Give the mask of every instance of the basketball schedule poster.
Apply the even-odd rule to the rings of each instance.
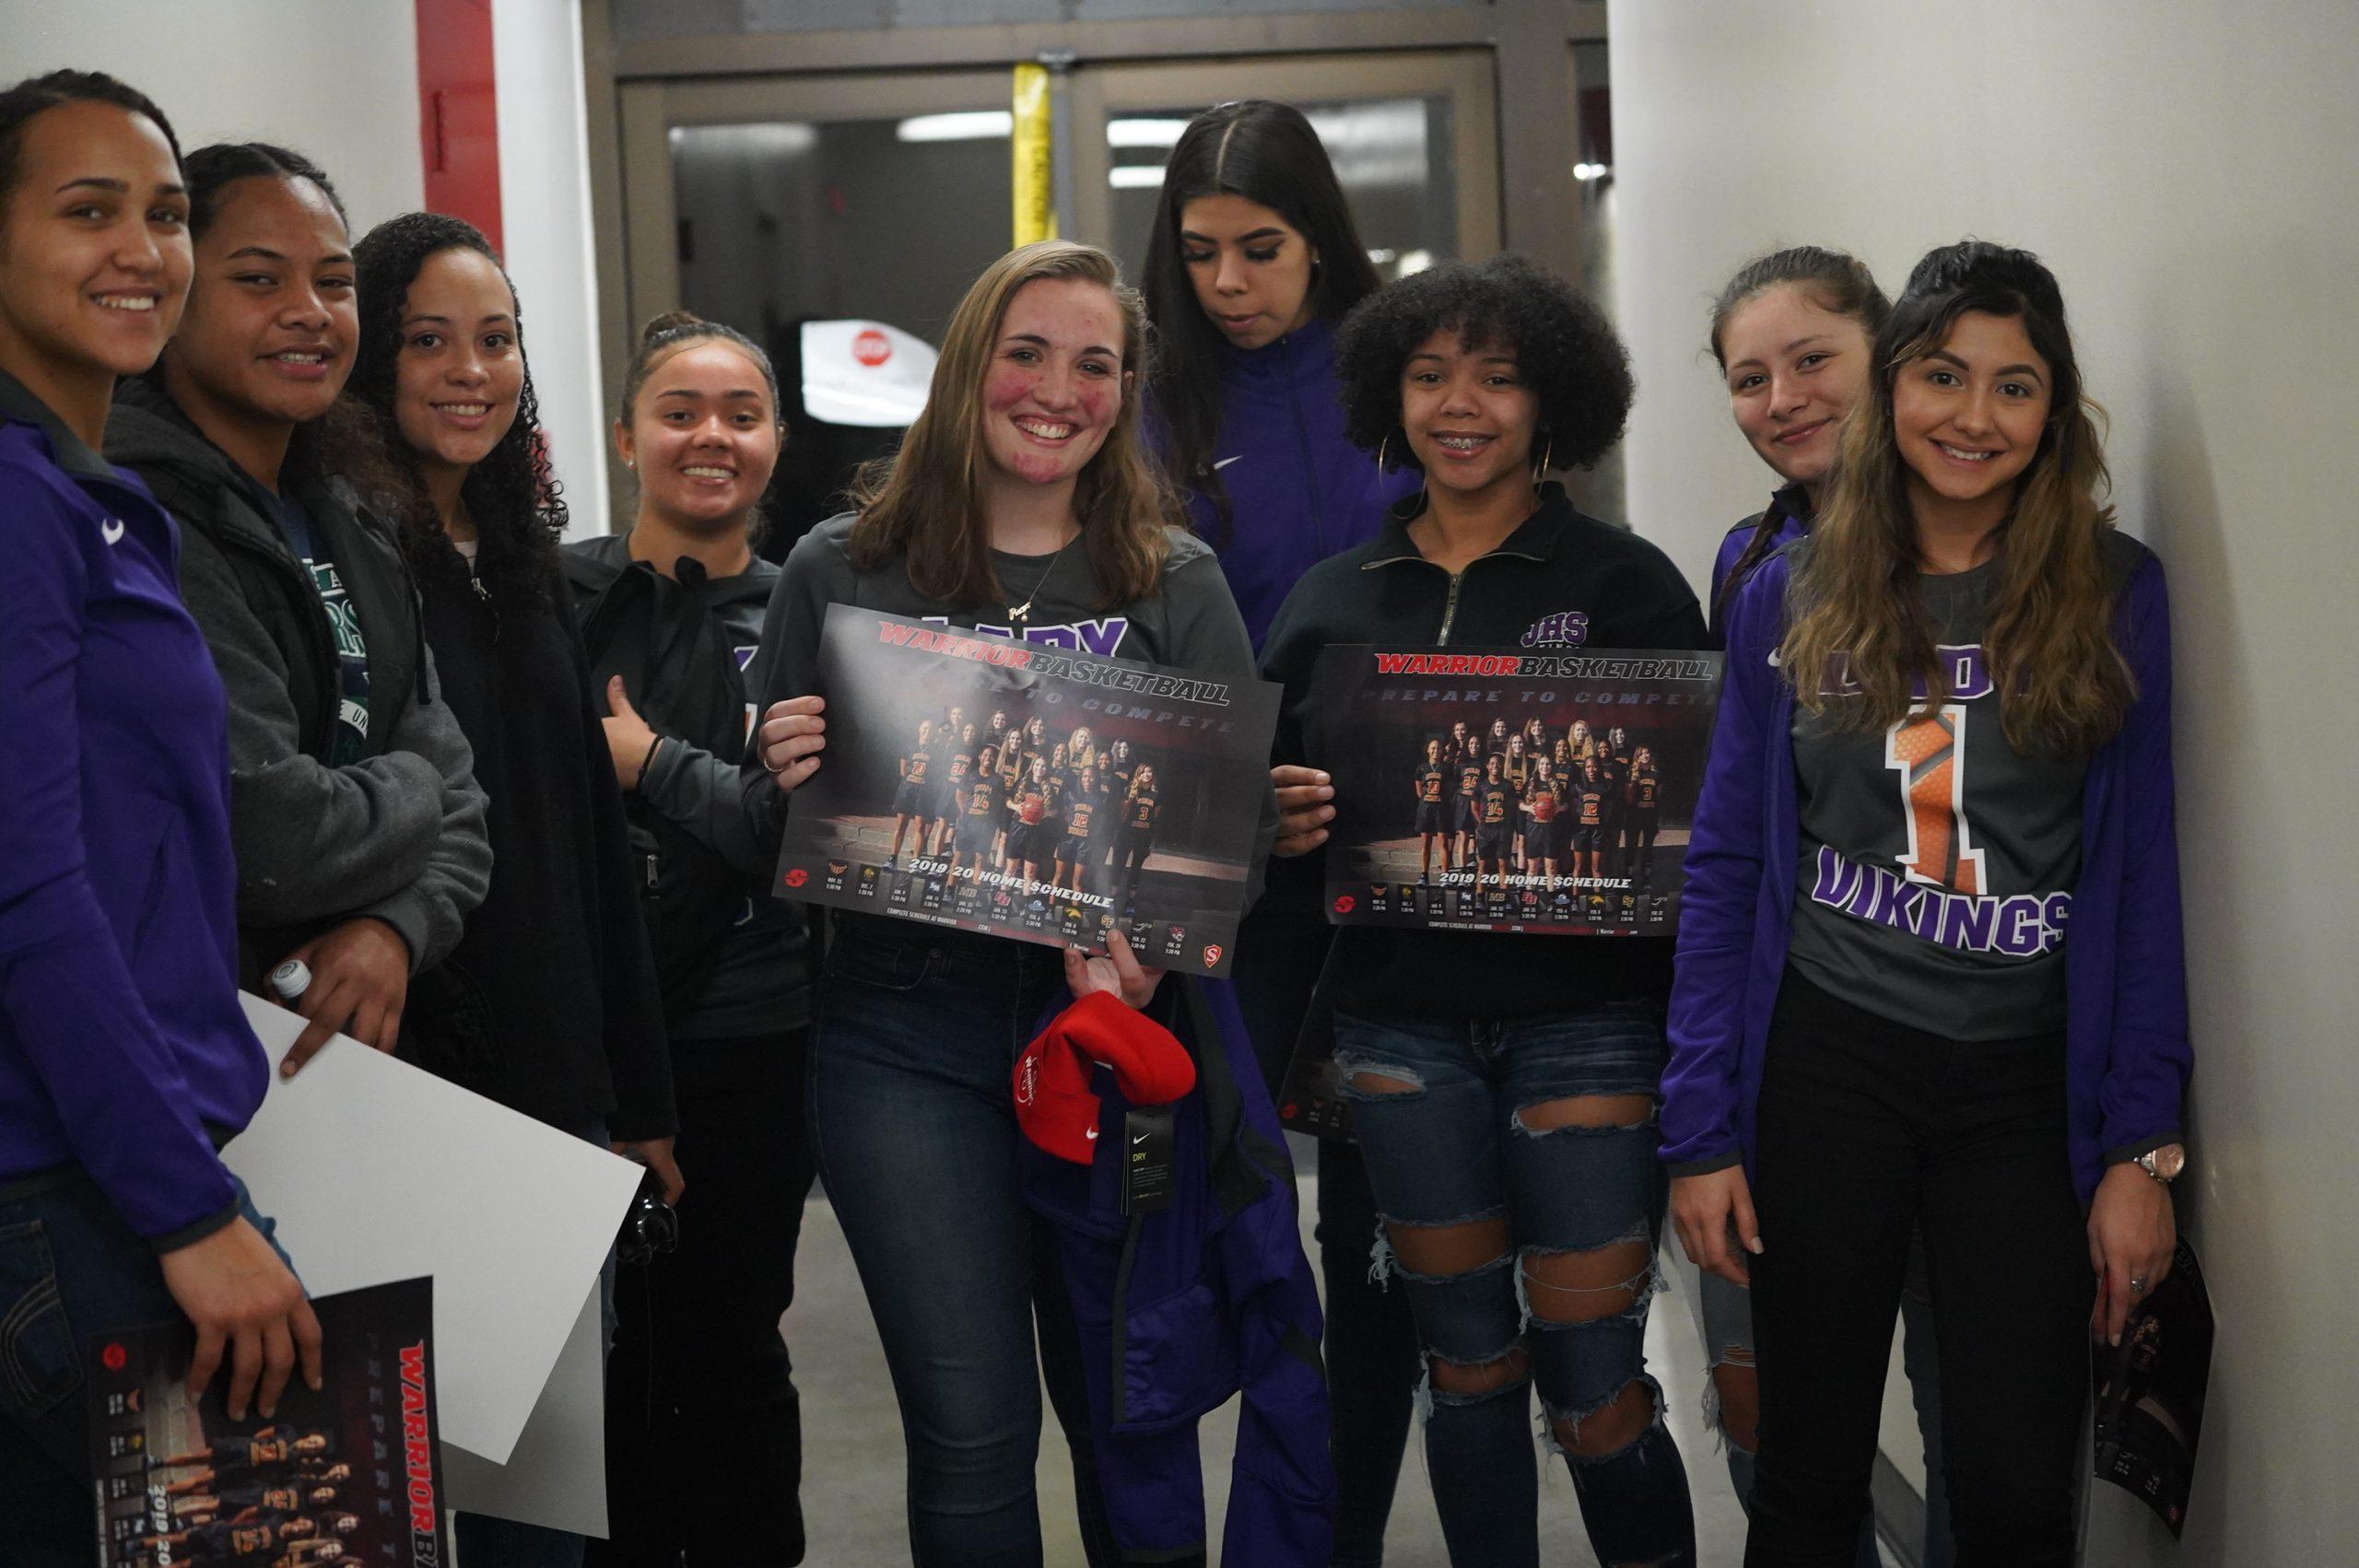
[[[902,619],[839,603],[830,605],[822,631],[817,687],[827,703],[827,743],[820,768],[791,796],[774,891],[781,896],[899,919],[1103,953],[1109,931],[1121,928],[1143,964],[1215,975],[1228,973],[1250,867],[1270,802],[1269,761],[1279,689]]]
[[[99,1333],[85,1348],[91,1457],[100,1535],[100,1568],[227,1568],[247,1564],[423,1568],[448,1562],[431,1328],[432,1281],[420,1278],[320,1297],[311,1303],[323,1334],[323,1388],[312,1391],[295,1372],[268,1419],[251,1406],[241,1422],[228,1416],[229,1356],[198,1399],[190,1399],[186,1385],[195,1338],[186,1320]]]
[[[1663,934],[1674,927],[1686,846],[1716,708],[1721,657],[1718,652],[1581,649],[1578,651],[1352,646],[1323,649],[1317,675],[1336,813],[1327,848],[1326,897],[1331,923],[1577,935]]]

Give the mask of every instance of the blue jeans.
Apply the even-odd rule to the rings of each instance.
[[[812,1149],[862,1279],[895,1386],[905,1432],[910,1558],[917,1568],[1037,1566],[1043,1553],[1035,1488],[1043,1373],[1073,1453],[1083,1537],[1093,1562],[1115,1562],[1098,1495],[1074,1328],[1050,1236],[1019,1194],[1011,1071],[1062,977],[1061,952],[1047,946],[896,930],[854,919],[839,925],[819,995],[810,1082]]]
[[[1402,1281],[1425,1351],[1427,1468],[1452,1562],[1506,1568],[1537,1564],[1537,1476],[1526,1427],[1536,1386],[1551,1449],[1567,1457],[1593,1550],[1603,1562],[1695,1563],[1695,1533],[1684,1467],[1661,1416],[1661,1389],[1646,1371],[1642,1336],[1655,1281],[1652,1256],[1666,1194],[1652,1104],[1667,1053],[1661,1003],[1638,1000],[1582,1012],[1514,1020],[1336,1017],[1337,1059],[1383,1223],[1377,1261]],[[1610,1101],[1641,1097],[1636,1116]]]
[[[0,1202],[0,1562],[37,1564],[88,1562],[97,1559],[82,1355],[93,1336],[104,1331],[175,1321],[182,1315],[165,1285],[159,1261],[148,1242],[132,1230],[88,1177],[73,1173],[39,1190]],[[257,1212],[242,1183],[236,1187],[241,1215],[269,1240],[275,1227]]]

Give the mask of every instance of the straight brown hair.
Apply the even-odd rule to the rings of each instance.
[[[1115,424],[1077,479],[1073,508],[1104,610],[1146,598],[1156,591],[1170,545],[1165,530],[1179,515],[1174,497],[1149,456],[1140,430],[1139,392],[1147,380],[1145,314],[1138,293],[1122,284],[1115,259],[1100,249],[1069,241],[1047,240],[1014,250],[988,267],[963,298],[948,324],[924,406],[896,453],[863,467],[851,492],[858,516],[847,546],[855,567],[873,571],[898,556],[914,589],[929,598],[965,607],[1005,598],[992,562],[984,504],[983,386],[1008,305],[1019,289],[1037,281],[1080,281],[1107,289],[1122,317],[1121,369],[1128,379]]]

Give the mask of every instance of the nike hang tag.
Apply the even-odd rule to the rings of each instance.
[[[1176,1188],[1174,1109],[1168,1105],[1130,1109],[1126,1117],[1121,1211],[1126,1215],[1144,1214],[1170,1206]]]

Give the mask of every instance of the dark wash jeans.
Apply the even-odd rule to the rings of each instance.
[[[99,1545],[92,1509],[84,1358],[91,1338],[102,1332],[176,1320],[181,1311],[166,1288],[159,1262],[149,1243],[127,1226],[94,1183],[77,1171],[0,1202],[0,1563],[40,1565],[95,1562]],[[242,1216],[276,1246],[272,1223],[258,1213],[242,1183],[236,1184]],[[230,1375],[227,1358],[217,1378]]]
[[[2088,1393],[2086,1323],[2095,1287],[2067,1157],[2062,1035],[1965,1043],[1895,1024],[1840,1000],[1789,969],[1770,1031],[1758,1109],[1755,1199],[1765,1251],[1751,1265],[1762,1405],[1760,1450],[1746,1562],[1751,1568],[1848,1564],[1869,1490],[1894,1321],[1907,1272],[1912,1226],[1922,1231],[1939,1350],[1948,1492],[1959,1568],[2037,1568],[2071,1562],[2080,1420]]]
[[[1057,948],[914,930],[907,937],[880,920],[849,919],[839,925],[819,996],[811,1069],[812,1142],[820,1172],[853,1255],[892,1375],[906,1435],[911,1559],[917,1568],[1039,1565],[1043,1552],[1034,1481],[1044,1376],[1074,1457],[1081,1532],[1093,1565],[1117,1562],[1098,1495],[1076,1340],[1050,1235],[1019,1196],[1011,1071],[1063,975]]]

